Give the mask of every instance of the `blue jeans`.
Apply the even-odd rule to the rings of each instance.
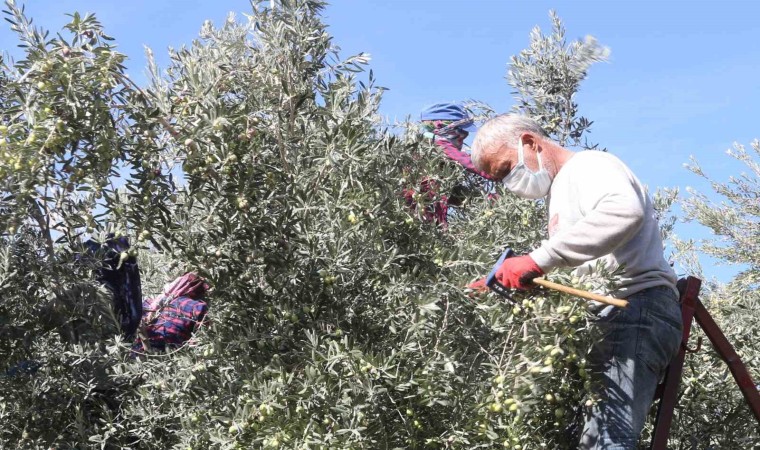
[[[682,327],[681,312],[677,297],[672,288],[662,286],[643,290],[630,296],[628,308],[605,307],[601,310],[595,323],[602,335],[589,354],[592,390],[599,400],[591,407],[584,407],[585,421],[579,449],[613,450],[635,449],[646,418],[652,404],[655,391],[670,361],[677,353],[682,337]]]

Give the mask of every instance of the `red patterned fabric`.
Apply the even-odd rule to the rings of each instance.
[[[155,298],[146,298],[143,303],[143,317],[140,325],[138,338],[135,343],[133,349],[137,351],[150,350],[162,350],[181,347],[192,337],[192,333],[198,329],[204,322],[209,307],[202,299],[209,290],[209,285],[204,279],[192,273],[187,273],[165,286],[163,294]]]
[[[144,341],[146,338],[150,349],[157,350],[164,350],[168,348],[177,348],[185,344],[191,337],[193,332],[202,324],[208,310],[208,306],[205,302],[185,297],[179,297],[175,298],[163,296],[155,299],[149,299],[143,305],[146,315],[156,314],[155,318],[147,323],[142,331]]]
[[[210,288],[208,284],[204,279],[193,273],[189,272],[178,278],[173,282],[164,287],[164,294],[176,297],[184,296],[196,299],[203,298]]]

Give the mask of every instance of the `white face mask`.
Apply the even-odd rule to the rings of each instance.
[[[539,168],[537,172],[530,171],[526,166],[524,160],[523,145],[521,137],[518,144],[518,163],[502,181],[503,185],[519,197],[530,199],[537,199],[547,195],[552,184],[552,180],[545,168],[543,168],[540,153],[537,153]]]

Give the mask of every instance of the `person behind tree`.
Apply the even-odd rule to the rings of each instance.
[[[466,111],[463,106],[457,103],[438,103],[425,108],[420,115],[421,125],[424,131],[424,136],[432,139],[448,158],[464,167],[467,171],[492,181],[492,179],[488,174],[475,168],[471,160],[471,156],[462,150],[465,140],[470,133],[477,131],[474,120]]]
[[[192,272],[184,274],[165,286],[162,294],[153,298],[145,298],[143,305],[143,315],[133,347],[133,352],[135,356],[151,351],[157,351],[162,352],[168,349],[175,349],[181,347],[191,339],[192,334],[196,331],[205,323],[208,310],[208,304],[205,298],[210,289],[209,285],[206,280]]]
[[[451,160],[459,164],[467,171],[488,180],[493,180],[490,176],[484,172],[476,169],[473,165],[469,154],[463,151],[464,142],[470,133],[477,130],[473,119],[461,104],[448,102],[438,103],[427,107],[420,113],[420,123],[424,136],[433,140],[437,147]],[[434,221],[440,225],[446,226],[449,205],[459,205],[459,195],[455,192],[440,196],[441,200],[434,203],[430,209],[425,211],[424,218],[429,221]],[[426,195],[430,198],[434,198],[438,189],[437,183],[433,180],[425,178],[420,184],[419,193]],[[414,189],[406,189],[403,194],[411,208],[416,206],[413,197],[416,193]]]
[[[589,353],[589,364],[594,375],[592,389],[600,399],[587,412],[579,449],[635,449],[658,383],[681,341],[682,327],[675,273],[664,258],[658,223],[652,202],[644,186],[624,163],[609,153],[596,151],[572,152],[552,141],[536,121],[521,115],[503,114],[484,123],[473,141],[472,162],[474,167],[501,181],[515,195],[530,199],[547,197],[549,216],[549,238],[529,254],[506,259],[496,273],[497,280],[509,289],[532,289],[531,280],[558,267],[576,267],[579,274],[593,272],[599,260],[610,270],[621,269],[621,280],[613,295],[629,299],[626,308],[601,305],[595,311],[602,337]],[[477,288],[484,285],[482,280],[470,286]]]

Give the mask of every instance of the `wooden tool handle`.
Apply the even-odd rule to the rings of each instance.
[[[590,300],[594,300],[603,303],[623,308],[627,307],[628,303],[626,300],[619,299],[607,296],[605,296],[569,287],[541,278],[535,278],[531,281],[538,285],[551,289],[584,298]]]

